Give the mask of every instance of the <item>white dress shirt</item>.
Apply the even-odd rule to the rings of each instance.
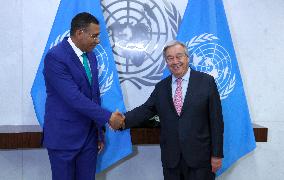
[[[80,61],[82,64],[83,66],[83,57],[82,56],[84,52],[79,49],[74,43],[70,37],[69,37],[67,41],[68,41],[74,51],[80,60]],[[89,65],[89,60],[88,63]]]

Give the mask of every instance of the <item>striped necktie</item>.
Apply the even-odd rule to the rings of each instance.
[[[90,84],[92,83],[92,76],[88,61],[88,59],[86,53],[84,53],[82,54],[83,60],[83,65],[85,70]]]

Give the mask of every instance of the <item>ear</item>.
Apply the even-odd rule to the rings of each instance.
[[[76,30],[75,32],[75,36],[80,39],[82,38],[84,32],[81,30]]]

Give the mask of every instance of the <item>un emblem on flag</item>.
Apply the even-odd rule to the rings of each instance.
[[[109,68],[109,63],[108,56],[104,48],[99,43],[94,50],[94,52],[95,52],[98,64],[98,69],[99,73],[98,75],[99,79],[100,93],[102,97],[109,89],[110,89],[113,82],[113,72],[111,68]]]
[[[175,6],[165,0],[160,3],[155,0],[144,1],[136,0],[115,0],[113,1],[105,1],[102,5],[106,23],[107,24],[116,64],[118,70],[120,82],[126,82],[131,83],[140,89],[144,86],[153,86],[161,80],[165,66],[166,66],[162,56],[162,50],[165,43],[176,36],[181,17]],[[162,4],[164,4],[164,9],[162,5]]]
[[[205,33],[198,36],[193,37],[190,41],[186,42],[186,44],[190,53],[190,67],[198,71],[204,72],[214,77],[220,94],[220,98],[223,99],[227,98],[234,88],[236,80],[235,75],[232,68],[232,64],[231,60],[230,55],[226,49],[220,45],[214,42],[214,40],[218,40],[218,38],[212,34]]]

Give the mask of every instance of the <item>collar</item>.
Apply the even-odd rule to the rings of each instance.
[[[190,72],[191,70],[189,67],[185,75],[182,77],[180,78],[184,81],[189,81],[190,76]],[[173,75],[172,76],[172,84],[175,83],[177,78]]]
[[[74,51],[75,51],[76,55],[80,58],[84,52],[79,49],[74,43],[71,38],[72,37],[68,37],[68,40],[67,40],[71,46]]]

